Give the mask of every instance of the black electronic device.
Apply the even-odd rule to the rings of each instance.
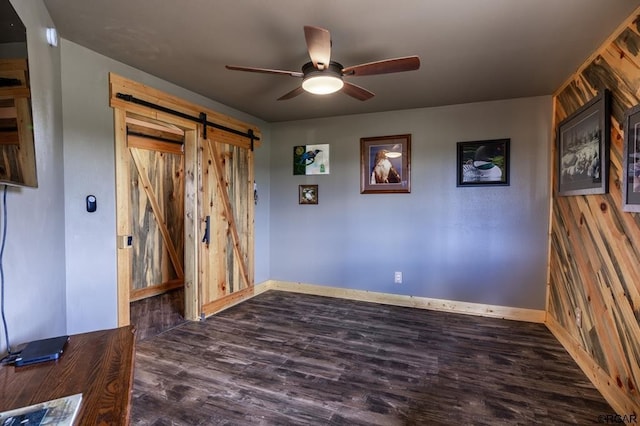
[[[61,355],[66,345],[69,340],[69,336],[59,336],[56,337],[29,342],[25,348],[21,352],[19,356],[15,361],[15,366],[19,367],[58,359]]]

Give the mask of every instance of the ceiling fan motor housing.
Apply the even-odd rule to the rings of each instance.
[[[339,78],[342,78],[342,73],[343,65],[337,62],[331,61],[328,67],[322,70],[317,69],[312,62],[308,62],[302,66],[302,70],[305,79],[313,75],[322,75],[324,74],[333,75]]]

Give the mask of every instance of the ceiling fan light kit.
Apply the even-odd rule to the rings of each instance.
[[[323,95],[334,93],[342,89],[344,85],[343,81],[338,77],[326,75],[317,75],[315,76],[311,76],[303,80],[302,86],[304,90],[312,94]]]
[[[360,101],[365,101],[373,97],[373,93],[357,85],[344,81],[343,77],[375,75],[410,71],[419,69],[421,60],[416,56],[403,57],[377,61],[343,68],[341,64],[330,60],[331,42],[329,31],[322,28],[311,26],[305,26],[304,31],[307,48],[311,61],[304,65],[301,72],[251,67],[226,65],[227,69],[231,70],[262,73],[287,75],[303,79],[302,85],[282,96],[277,100],[286,100],[297,96],[306,91],[313,94],[324,95],[340,91]]]
[[[306,91],[313,94],[322,95],[334,93],[342,89],[344,85],[341,74],[342,65],[334,62],[330,63],[329,67],[322,70],[318,69],[310,62],[303,66],[303,70],[304,76],[302,84],[302,88]]]

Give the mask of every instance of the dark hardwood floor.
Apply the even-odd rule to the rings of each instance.
[[[602,415],[614,414],[610,407],[544,325],[398,307],[273,291],[269,291],[204,321],[185,324],[139,343],[137,349],[131,423],[135,425],[426,425],[473,424],[477,425],[596,424]]]
[[[136,328],[136,340],[141,341],[159,334],[186,322],[184,315],[184,288],[178,288],[165,293],[140,300],[130,303],[130,323]]]

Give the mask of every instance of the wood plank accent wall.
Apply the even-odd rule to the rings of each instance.
[[[554,162],[554,190],[552,213],[547,324],[588,375],[618,414],[640,414],[640,214],[622,212],[622,174],[624,134],[622,127],[625,110],[640,103],[640,17],[637,10],[554,95],[554,127],[605,88],[612,91],[609,193],[601,195],[558,197],[557,192],[557,170]],[[554,161],[558,159],[554,148]],[[578,326],[578,314],[582,324]]]

